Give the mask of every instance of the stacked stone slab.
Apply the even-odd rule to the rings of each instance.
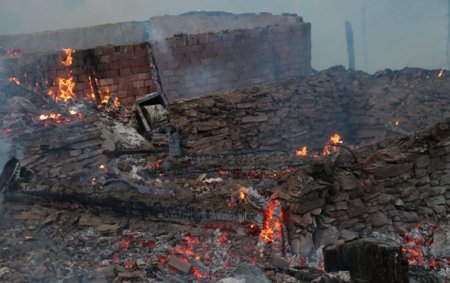
[[[381,72],[372,76],[362,72],[347,71],[342,67],[336,67],[321,72],[309,78],[263,85],[200,98],[176,101],[170,104],[172,122],[178,127],[182,135],[184,148],[187,153],[213,153],[217,151],[262,150],[293,150],[306,145],[311,152],[316,151],[320,152],[331,135],[339,132],[346,144],[366,144],[388,138],[395,138],[411,132],[433,126],[437,122],[450,117],[450,102],[448,95],[450,88],[447,77],[438,78],[437,71],[429,71],[418,69],[409,69]],[[395,94],[387,93],[386,89],[395,89]]]
[[[289,235],[294,251],[308,255],[312,246],[321,246],[334,243],[339,239],[347,240],[368,235],[375,231],[383,233],[403,233],[424,220],[436,223],[446,222],[450,211],[450,122],[438,124],[430,130],[396,140],[382,142],[356,150],[357,164],[350,153],[341,154],[336,160],[315,161],[310,166],[280,180],[276,191],[290,212]]]

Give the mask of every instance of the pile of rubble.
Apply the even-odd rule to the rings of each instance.
[[[440,230],[409,230],[425,219],[443,229],[448,220],[450,197],[450,122],[442,122],[427,130],[394,140],[388,140],[353,150],[340,140],[321,143],[335,154],[298,156],[291,150],[257,148],[238,152],[188,155],[171,155],[170,148],[158,145],[136,132],[137,124],[131,110],[100,108],[85,101],[60,105],[46,96],[7,81],[0,81],[1,136],[3,141],[13,146],[10,153],[16,156],[7,162],[0,178],[0,184],[5,202],[2,206],[2,243],[0,279],[8,281],[33,280],[49,281],[66,280],[80,280],[126,282],[202,282],[240,280],[259,282],[346,282],[357,275],[349,273],[325,274],[322,268],[324,246],[344,243],[378,233],[385,235],[404,235],[403,251],[410,263],[414,260],[422,267],[434,270],[441,279],[448,275],[448,240],[445,233],[434,234],[434,243],[440,243],[438,251],[429,244],[431,232]],[[189,108],[209,112],[189,100],[182,113],[199,120],[209,118],[201,113],[187,115]],[[203,129],[197,122],[191,125],[201,136],[217,129],[202,121]],[[204,98],[212,112],[222,97]],[[255,97],[268,97],[276,94],[254,92]],[[402,243],[398,240],[392,250],[398,252]],[[249,122],[246,127],[253,125],[264,121],[256,119]],[[223,101],[233,114],[234,104]],[[236,124],[244,123],[241,115]]]
[[[306,145],[311,153],[320,150],[329,137],[336,133],[340,134],[347,143],[356,145],[367,144],[389,138],[396,138],[431,127],[436,123],[450,117],[450,103],[448,97],[450,91],[448,73],[443,72],[409,68],[398,71],[385,70],[373,75],[358,71],[346,70],[342,67],[333,67],[306,78],[294,79],[280,83],[271,83],[198,98],[173,101],[170,106],[172,122],[178,127],[181,135],[183,148],[189,154],[213,154],[218,151],[267,150],[284,150],[293,151]]]

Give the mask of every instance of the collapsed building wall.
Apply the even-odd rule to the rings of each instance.
[[[312,248],[335,243],[339,239],[347,240],[369,235],[373,232],[379,232],[384,234],[405,233],[412,227],[423,221],[429,221],[433,223],[447,223],[450,210],[450,123],[439,123],[430,130],[392,141],[384,141],[371,146],[363,147],[355,152],[357,163],[351,154],[346,152],[334,161],[317,161],[308,168],[300,170],[292,175],[281,179],[275,191],[289,210],[289,221],[290,241],[295,252],[308,254]]]
[[[305,80],[295,80],[279,84],[269,84],[195,99],[176,101],[170,105],[173,123],[178,127],[183,138],[183,147],[190,154],[200,153],[205,154],[220,151],[261,150],[287,150],[292,151],[302,146],[307,146],[311,151],[320,150],[330,136],[337,132],[347,144],[366,144],[384,139],[397,137],[430,127],[436,123],[450,117],[450,106],[448,98],[449,89],[448,78],[438,76],[438,71],[427,71],[419,69],[406,69],[399,71],[385,71],[372,76],[362,72],[347,71],[342,67],[336,67],[319,73]]]

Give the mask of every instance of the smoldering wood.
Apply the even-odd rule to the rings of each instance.
[[[97,83],[95,75],[93,70],[90,67],[89,71],[89,75],[90,81],[95,98],[96,104],[99,105],[100,105],[102,101],[101,102],[100,92]]]
[[[19,179],[9,184],[8,188],[4,193],[4,201],[24,203],[50,205],[54,203],[75,204],[87,207],[104,209],[124,214],[141,216],[151,218],[156,220],[186,224],[199,225],[228,222],[236,224],[253,223],[263,228],[264,216],[261,211],[251,208],[230,210],[224,205],[207,206],[203,198],[194,199],[184,194],[175,194],[168,199],[166,193],[137,193],[130,188],[125,191],[112,188],[103,191],[96,187],[79,185],[73,186],[59,182],[54,182],[40,178],[38,184],[31,182],[25,182]],[[151,191],[164,192],[165,188],[155,188]],[[227,204],[224,196],[214,197],[218,199],[223,198],[221,203]],[[214,207],[213,209],[204,207]]]

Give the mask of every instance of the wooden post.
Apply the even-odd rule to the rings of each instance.
[[[346,21],[345,24],[346,35],[347,43],[348,60],[349,60],[348,68],[352,70],[356,69],[355,68],[355,62],[354,43],[354,38],[352,26],[350,22]]]

